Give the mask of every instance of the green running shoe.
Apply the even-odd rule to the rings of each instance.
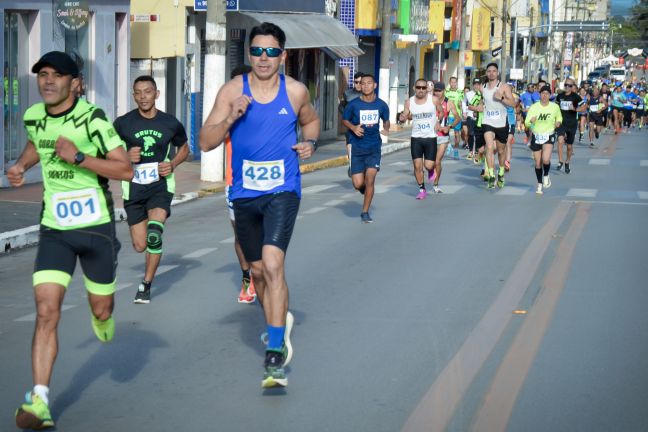
[[[99,321],[96,317],[92,316],[92,326],[96,336],[102,342],[110,342],[113,338],[115,331],[115,324],[114,320],[112,316],[104,321]]]
[[[54,423],[47,405],[38,395],[33,394],[30,390],[25,396],[25,402],[16,410],[15,414],[16,424],[19,429],[32,429],[36,430],[54,427]]]
[[[264,364],[265,368],[262,384],[263,388],[285,387],[289,384],[283,367],[284,357],[282,352],[272,351],[266,351],[266,356]]]
[[[487,184],[488,189],[492,189],[495,188],[495,178],[493,177],[489,177],[488,182],[488,186]]]
[[[498,188],[503,188],[505,184],[505,180],[504,175],[498,175],[498,177],[497,184]]]

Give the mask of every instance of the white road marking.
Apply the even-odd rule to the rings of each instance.
[[[341,198],[347,200],[347,199],[355,197],[357,194],[358,196],[358,192],[353,192],[351,193],[347,193],[341,196]]]
[[[594,198],[597,196],[597,191],[596,189],[574,188],[570,188],[567,193],[568,198],[569,197]]]
[[[445,185],[441,184],[439,187],[442,191],[443,194],[453,194],[464,188],[464,185]],[[434,194],[432,190],[428,191],[432,194]]]
[[[589,161],[589,165],[610,165],[610,159],[590,159]]]
[[[648,167],[648,160],[641,160],[640,162],[640,166],[643,167]]]
[[[36,312],[29,314],[14,320],[16,322],[31,322],[35,321],[36,317]],[[65,311],[76,307],[78,305],[62,305],[61,310],[61,311]]]
[[[520,196],[526,194],[531,189],[520,187],[507,186],[495,193],[498,195],[515,196]]]
[[[217,250],[217,248],[204,248],[185,255],[181,257],[184,259],[195,258],[199,258]]]
[[[404,161],[398,161],[396,162],[390,163],[389,166],[397,166],[410,165],[412,164]]]
[[[303,218],[303,216],[302,215],[298,215],[296,218],[296,220],[299,220]]]
[[[116,286],[116,292],[132,286],[132,283],[118,283]]]
[[[178,265],[160,265],[157,270],[156,272],[156,276],[158,276],[162,274],[172,270],[178,267]]]
[[[303,214],[314,214],[326,209],[325,207],[315,207],[303,212]]]
[[[345,202],[344,200],[332,200],[322,204],[325,206],[336,206]]]
[[[320,192],[333,188],[337,186],[336,184],[328,184],[324,185],[315,185],[307,187],[302,189],[302,194],[311,194]]]
[[[638,191],[637,193],[639,197],[639,199],[646,200],[648,200],[648,191]]]
[[[392,189],[396,187],[395,185],[375,185],[375,189],[374,193],[376,194],[380,194],[388,192]]]
[[[226,239],[220,241],[219,243],[224,244],[233,244],[235,241],[235,236],[234,238],[233,236]]]

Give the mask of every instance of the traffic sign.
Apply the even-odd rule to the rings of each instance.
[[[238,11],[239,9],[239,0],[226,0],[226,10],[229,11]]]

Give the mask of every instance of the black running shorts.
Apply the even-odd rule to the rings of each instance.
[[[86,287],[89,292],[99,295],[109,295],[115,292],[115,284],[118,252],[121,246],[115,234],[115,226],[112,222],[106,224],[73,230],[63,231],[41,226],[40,231],[40,237],[34,271],[34,286],[44,283],[56,283],[67,287],[75,270],[77,257],[83,271]]]
[[[437,138],[427,138],[411,137],[411,156],[413,160],[418,159],[425,158],[425,160],[433,161],[436,159],[437,147]]]
[[[529,147],[531,151],[538,151],[542,150],[544,144],[545,145],[552,145],[554,144],[556,139],[556,135],[554,133],[550,136],[548,141],[542,144],[537,144],[535,141],[535,136],[533,133],[531,136],[531,142]]]
[[[557,132],[557,136],[564,136],[565,142],[566,144],[571,145],[574,143],[577,127],[577,125],[572,126],[568,126],[562,125],[558,128]]]
[[[157,188],[146,194],[140,194],[136,199],[124,201],[124,208],[127,214],[127,221],[130,227],[131,226],[135,225],[147,219],[148,219],[148,211],[153,209],[160,208],[166,210],[167,218],[171,216],[171,203],[173,199],[173,194],[167,191],[166,188]]]
[[[495,140],[500,142],[502,144],[506,144],[508,139],[509,131],[509,127],[505,126],[500,128],[496,128],[492,126],[486,124],[482,124],[482,127],[484,134],[491,132],[495,134]]]
[[[474,130],[475,138],[475,148],[477,149],[481,148],[485,146],[485,140],[484,136],[483,129],[482,127],[478,127],[476,126]]]
[[[605,120],[603,116],[603,115],[600,114],[590,113],[589,118],[589,123],[593,123],[597,126],[602,126],[605,124]]]
[[[236,233],[247,262],[261,261],[262,256],[262,249],[264,245],[273,245],[286,252],[290,241],[301,201],[295,192],[281,192],[253,198],[241,198],[233,201],[236,224]]]

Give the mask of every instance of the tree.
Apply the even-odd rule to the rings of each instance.
[[[646,44],[648,41],[648,0],[636,0],[634,5],[631,9],[631,21],[636,29],[639,36],[643,42],[641,48],[647,48]]]

